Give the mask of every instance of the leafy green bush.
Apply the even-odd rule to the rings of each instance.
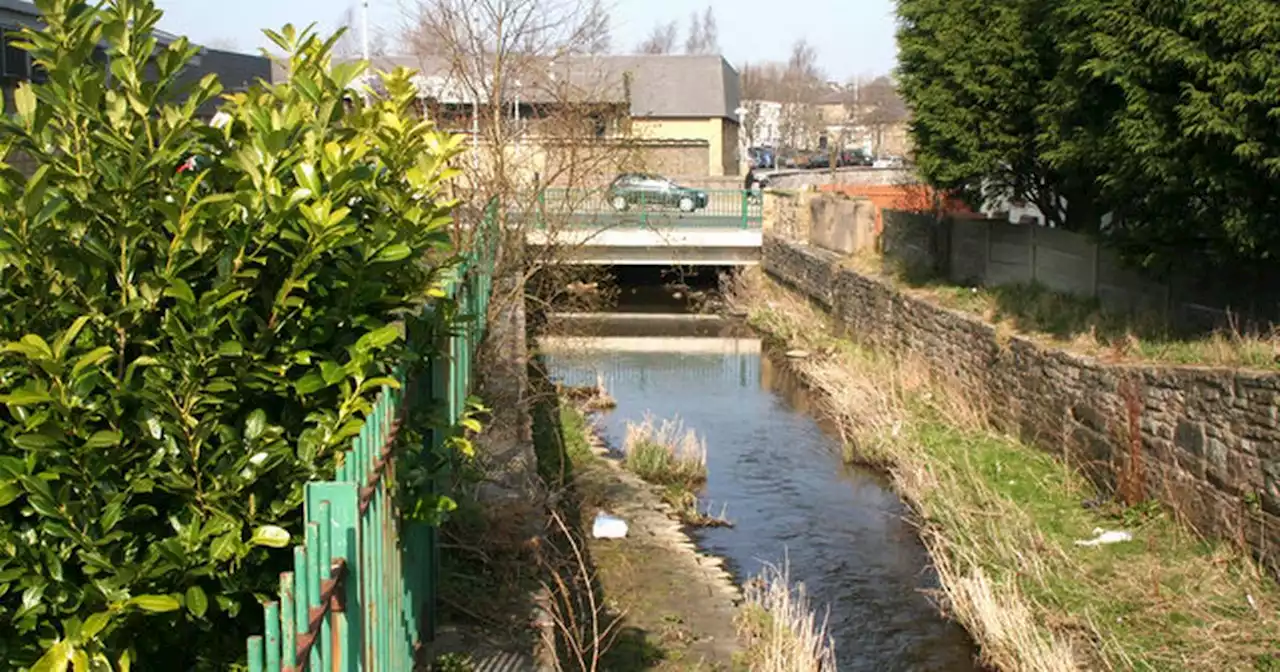
[[[438,193],[459,143],[410,114],[414,94],[406,71],[385,76],[385,92],[372,102],[347,93],[363,66],[330,64],[332,41],[290,28],[269,35],[289,56],[290,81],[228,96],[222,107],[231,122],[214,129],[197,115],[221,90],[212,75],[184,92],[178,76],[197,51],[183,39],[161,48],[150,35],[160,16],[150,0],[112,0],[99,10],[73,0],[36,0],[48,27],[23,34],[44,82],[16,90],[16,113],[0,120],[0,145],[9,161],[20,151],[38,166],[29,179],[6,162],[0,170],[0,404],[0,661],[21,670],[52,646],[54,658],[132,650],[135,666],[161,670],[226,670],[243,654],[243,637],[261,622],[244,610],[269,593],[288,560],[283,532],[299,533],[303,483],[331,476],[392,366],[406,358],[402,335],[441,294],[442,275],[456,262],[446,227],[449,206]],[[100,40],[107,45],[109,68],[90,58]],[[194,155],[196,170],[176,170]]]

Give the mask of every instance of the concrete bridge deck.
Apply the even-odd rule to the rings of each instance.
[[[726,266],[756,265],[760,262],[762,242],[762,203],[756,196],[741,190],[717,190],[709,193],[708,206],[689,213],[665,207],[633,207],[621,211],[615,210],[597,192],[552,192],[550,199],[544,194],[540,201],[539,226],[532,227],[525,238],[528,244],[536,246],[557,246],[564,249],[563,263],[587,265],[643,265]]]

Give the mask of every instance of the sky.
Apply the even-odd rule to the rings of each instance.
[[[605,0],[611,9],[613,51],[630,51],[647,36],[656,23],[676,20],[681,29],[680,44],[692,10],[703,11],[709,5],[714,8],[723,55],[733,64],[786,59],[795,40],[804,38],[816,48],[820,65],[831,80],[887,74],[895,65],[894,0],[671,0]],[[160,28],[189,37],[198,43],[255,53],[268,42],[261,35],[262,28],[278,28],[289,22],[301,26],[314,22],[327,29],[336,27],[347,8],[359,5],[357,0],[155,0],[165,13]],[[371,25],[395,33],[404,24],[405,8],[417,6],[413,0],[370,0]]]

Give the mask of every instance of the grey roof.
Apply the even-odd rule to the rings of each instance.
[[[630,72],[632,77],[631,92],[631,113],[637,117],[684,117],[737,119],[736,111],[740,104],[739,73],[720,55],[620,55],[599,57],[585,56],[578,59],[596,65],[605,76],[614,75],[611,79],[621,80],[623,73]]]
[[[555,102],[573,99],[585,102],[621,103],[626,100],[626,74],[631,76],[631,114],[635,117],[680,118],[723,118],[736,121],[740,98],[739,73],[720,55],[582,55],[566,57],[553,61],[543,58],[510,66],[503,88],[508,98],[517,95],[516,83],[519,79],[519,97],[528,103]],[[408,56],[388,56],[371,59],[374,70],[389,70],[401,66],[417,70],[428,95],[453,102],[469,102],[470,96],[450,74],[459,69],[443,58]]]
[[[0,0],[0,24],[10,27],[29,26],[34,28],[39,25],[40,12],[33,3],[22,0]],[[160,45],[167,45],[177,40],[179,36],[155,28],[152,32]]]
[[[211,72],[217,74],[225,90],[238,91],[246,90],[259,80],[270,82],[272,77],[271,62],[264,56],[205,48],[201,54],[201,62],[199,67],[190,69],[192,76],[198,77]]]

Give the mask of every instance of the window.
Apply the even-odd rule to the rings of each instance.
[[[25,79],[30,79],[30,64],[27,52],[17,47],[15,43],[19,41],[19,33],[9,30],[0,31],[0,45],[2,45],[3,75],[10,78]]]

